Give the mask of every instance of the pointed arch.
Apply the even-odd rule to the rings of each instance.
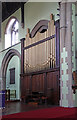
[[[14,19],[18,21],[19,22],[17,18],[15,16],[11,16],[8,21],[5,28],[5,32],[4,33],[6,34],[8,26],[11,20]]]
[[[5,89],[6,87],[6,73],[8,65],[13,56],[18,56],[21,61],[21,56],[19,52],[15,49],[10,49],[5,55],[2,62],[1,69],[1,77],[3,82],[3,86],[2,89]]]
[[[47,30],[48,28],[48,22],[50,21],[46,20],[40,20],[35,26],[32,30],[31,33],[31,38],[33,38],[39,30],[40,33],[41,32],[43,32]]]
[[[12,16],[12,18],[11,16],[7,23],[5,29],[5,48],[7,48],[17,43],[18,43],[18,35],[19,23],[16,17]],[[8,40],[8,45],[7,43]]]

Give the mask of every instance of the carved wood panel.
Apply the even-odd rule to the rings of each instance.
[[[53,104],[57,103],[55,104],[59,104],[59,71],[55,71],[57,72],[51,72],[47,73],[47,90],[48,102]]]
[[[23,80],[22,81],[22,95],[20,96],[27,96],[27,95],[32,93],[33,92],[40,92],[44,93],[44,95],[48,97],[48,101],[46,101],[50,104],[54,104],[58,105],[59,103],[59,70],[57,69],[49,72],[45,72],[40,74],[39,73],[31,75],[25,75]]]
[[[34,75],[32,78],[32,91],[35,92],[33,91],[40,92],[44,92],[44,78],[43,74],[38,74],[40,75]]]

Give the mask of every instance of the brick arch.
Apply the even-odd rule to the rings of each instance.
[[[8,65],[13,56],[18,56],[21,61],[21,56],[19,52],[18,51],[14,49],[10,49],[5,55],[2,61],[1,70],[1,75],[3,86],[2,84],[2,89],[5,89],[6,87],[6,73]]]

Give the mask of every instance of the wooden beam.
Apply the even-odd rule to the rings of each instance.
[[[61,69],[58,67],[56,68],[49,69],[45,70],[42,70],[34,72],[27,73],[21,74],[20,73],[21,78],[22,76],[31,75],[35,75],[45,73],[58,71]]]
[[[21,41],[21,72],[23,75],[24,71],[24,49],[23,51],[24,46],[24,42],[25,38],[22,38]]]
[[[21,25],[23,29],[24,27],[24,4],[25,3],[21,2]]]

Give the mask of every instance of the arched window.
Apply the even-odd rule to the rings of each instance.
[[[5,48],[7,48],[11,46],[16,44],[17,42],[18,44],[18,30],[19,26],[18,28],[18,22],[16,18],[11,18],[8,23],[6,28],[5,35]]]

